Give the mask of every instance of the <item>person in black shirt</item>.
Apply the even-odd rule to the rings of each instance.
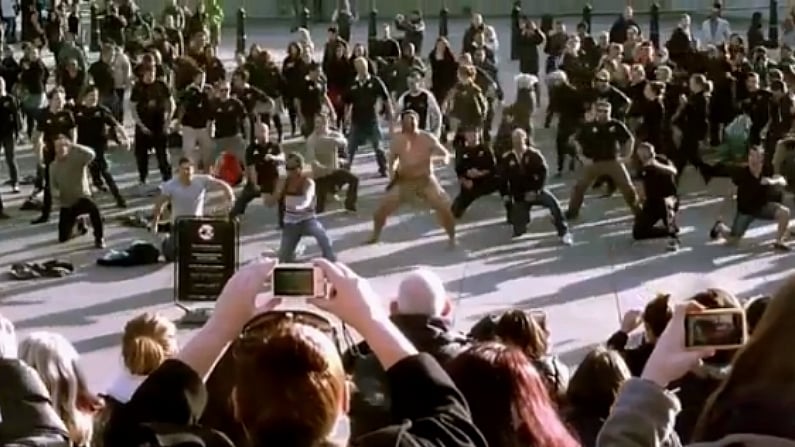
[[[566,216],[569,220],[577,218],[587,189],[595,180],[603,176],[608,176],[622,193],[627,204],[636,213],[638,209],[637,200],[637,193],[631,181],[625,162],[630,159],[634,145],[634,138],[623,122],[611,118],[611,105],[605,101],[598,101],[595,106],[595,120],[587,122],[580,128],[574,139],[581,160],[591,159],[591,163],[586,165],[582,175],[573,188]]]
[[[76,123],[72,112],[65,108],[65,91],[58,86],[50,92],[48,96],[49,104],[47,108],[37,113],[39,117],[37,128],[38,139],[33,143],[40,153],[38,158],[41,164],[37,174],[36,190],[43,190],[42,215],[31,223],[33,224],[48,223],[52,206],[49,167],[54,158],[54,147],[55,139],[60,135],[68,135],[71,141],[76,141]]]
[[[86,85],[86,73],[80,70],[78,66],[78,61],[71,59],[66,62],[59,77],[59,83],[65,90],[67,102],[73,104],[81,98],[84,89]]]
[[[274,194],[279,177],[279,169],[284,163],[285,157],[280,145],[270,141],[269,128],[264,122],[258,121],[254,126],[255,141],[246,149],[246,183],[240,195],[235,202],[230,213],[230,219],[244,214],[248,204],[258,196],[262,196],[265,204],[269,203],[270,196]],[[284,208],[280,203],[278,210],[279,227],[283,226]]]
[[[740,166],[733,171],[732,180],[736,187],[736,196],[737,210],[731,228],[719,220],[713,227],[710,233],[711,239],[724,238],[732,245],[737,245],[753,221],[758,220],[775,221],[778,225],[776,239],[773,248],[779,251],[790,251],[791,247],[785,242],[789,234],[789,222],[791,215],[790,209],[774,200],[779,194],[778,188],[786,187],[787,181],[781,176],[768,177],[763,174],[764,164],[764,149],[760,146],[753,146],[749,149],[747,166]]]
[[[397,100],[399,112],[407,110],[414,110],[419,116],[420,128],[440,138],[443,118],[440,107],[432,93],[428,90],[422,87],[423,74],[418,71],[413,71],[408,77],[407,85],[409,89]]]
[[[148,65],[142,72],[142,79],[134,85],[130,98],[130,107],[135,125],[134,149],[140,184],[145,186],[148,175],[149,165],[149,151],[154,149],[157,158],[159,171],[164,182],[169,180],[172,176],[167,149],[168,126],[175,108],[174,100],[168,87],[161,81],[155,80],[156,68]]]
[[[382,137],[378,122],[377,106],[379,99],[386,110],[386,118],[391,130],[392,114],[390,95],[381,79],[369,73],[367,60],[363,58],[356,58],[353,63],[357,74],[356,78],[345,96],[344,102],[350,107],[351,122],[348,151],[348,166],[352,170],[354,158],[359,146],[368,140],[372,143],[378,165],[379,173],[383,178],[387,176],[386,156],[380,145]]]
[[[271,110],[275,107],[273,99],[268,97],[263,91],[249,84],[249,73],[244,69],[238,69],[233,73],[232,77],[231,94],[239,99],[246,109],[250,119],[252,134],[248,137],[252,141],[256,138],[253,133],[253,124],[257,121],[257,117],[262,115],[265,110]]]
[[[46,103],[46,96],[45,91],[49,72],[40,58],[38,49],[32,45],[28,45],[25,51],[25,55],[20,62],[21,70],[19,80],[19,84],[23,92],[22,99],[22,110],[27,119],[27,137],[32,140],[33,131],[36,125],[38,112]]]
[[[308,66],[308,70],[306,78],[301,88],[297,89],[297,95],[294,101],[300,128],[304,137],[308,137],[314,130],[314,125],[315,117],[321,113],[325,107],[333,122],[336,122],[338,118],[335,114],[333,105],[328,95],[327,86],[321,76],[320,65],[312,61]]]
[[[658,81],[651,81],[646,84],[643,93],[643,99],[638,101],[640,123],[636,132],[638,141],[649,143],[655,150],[662,150],[664,142],[664,125],[666,118],[665,108],[663,100],[665,92],[665,83]]]
[[[215,152],[213,156],[216,159],[221,151],[231,152],[240,160],[244,160],[246,143],[243,135],[250,135],[249,128],[250,124],[245,106],[240,100],[230,95],[230,82],[221,80],[216,87],[216,99],[211,105],[210,120],[214,129]]]
[[[129,142],[123,127],[113,116],[112,112],[104,106],[99,104],[99,93],[96,86],[89,86],[82,99],[82,104],[75,108],[74,114],[77,127],[78,143],[94,150],[95,156],[88,168],[95,187],[104,191],[103,181],[116,201],[118,207],[126,209],[126,202],[120,193],[113,177],[109,171],[108,163],[105,156],[108,149],[108,129],[113,129],[113,138],[119,140],[121,145],[129,149]]]
[[[550,210],[558,235],[564,245],[571,245],[573,240],[558,200],[546,187],[548,169],[545,158],[541,152],[530,144],[527,133],[522,129],[515,129],[512,135],[513,150],[503,154],[500,164],[501,175],[507,183],[502,192],[504,203],[510,204],[510,219],[513,229],[513,237],[519,237],[526,233],[530,218],[531,208],[535,205],[539,205]]]
[[[0,144],[2,146],[6,163],[8,168],[9,178],[8,183],[11,187],[14,193],[19,192],[18,184],[19,180],[18,168],[15,157],[16,147],[16,143],[21,127],[20,110],[18,102],[14,96],[7,93],[4,79],[0,78],[0,124]]]
[[[551,86],[549,92],[548,121],[553,115],[558,115],[558,120],[556,136],[557,164],[557,176],[562,177],[566,159],[569,158],[569,171],[575,171],[576,155],[571,140],[572,136],[576,133],[583,120],[585,112],[585,104],[580,91],[571,84],[564,71],[556,71],[549,75]]]
[[[745,86],[748,92],[748,98],[744,100],[742,106],[748,113],[751,118],[752,124],[749,137],[749,144],[755,145],[761,143],[762,139],[762,131],[768,123],[770,116],[770,103],[772,95],[769,90],[761,88],[761,82],[759,74],[752,72],[747,75],[745,82]]]
[[[200,71],[194,77],[193,83],[182,92],[179,99],[176,120],[181,129],[183,156],[190,159],[194,165],[199,167],[200,171],[209,172],[215,161],[214,152],[215,146],[210,134],[210,130],[208,124],[211,119],[211,101],[209,93],[205,89],[205,73]]]
[[[791,133],[795,123],[795,102],[785,83],[780,80],[774,80],[770,82],[770,90],[772,94],[770,105],[770,119],[768,123],[765,148],[765,173],[768,174],[772,173],[773,167],[772,161],[778,141]]]
[[[696,74],[690,77],[690,96],[681,96],[679,108],[672,119],[674,124],[681,130],[681,141],[678,149],[674,154],[673,160],[680,178],[683,173],[684,169],[689,162],[704,176],[704,165],[700,153],[701,148],[708,144],[709,130],[709,108],[710,94],[708,81],[704,75]]]
[[[114,55],[114,48],[110,45],[106,44],[101,48],[100,59],[90,65],[88,71],[89,76],[99,92],[99,103],[103,105],[113,112],[115,116],[120,116],[118,109],[120,103],[114,89],[114,70],[112,66]]]
[[[503,182],[497,175],[497,164],[492,150],[488,145],[481,142],[478,129],[474,128],[462,129],[464,139],[463,146],[455,152],[455,169],[458,179],[460,189],[451,206],[451,211],[456,219],[460,219],[471,204],[480,197],[492,194],[498,190],[502,191]],[[506,217],[510,217],[510,203],[506,203]]]
[[[642,166],[639,174],[641,181],[644,200],[639,212],[635,217],[633,228],[633,239],[638,240],[666,237],[670,238],[668,249],[673,251],[679,249],[678,230],[676,223],[676,216],[679,206],[676,183],[676,169],[671,161],[663,155],[657,155],[653,146],[646,141],[637,145],[637,156]],[[663,227],[655,226],[658,221],[662,221]]]

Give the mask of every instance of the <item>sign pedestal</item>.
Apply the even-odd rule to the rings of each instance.
[[[200,327],[207,323],[212,315],[213,309],[211,308],[191,308],[178,304],[178,305],[185,313],[177,322],[179,326],[188,327]]]

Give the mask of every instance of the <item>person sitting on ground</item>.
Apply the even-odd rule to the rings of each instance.
[[[0,385],[0,408],[14,410],[3,412],[0,421],[0,445],[46,445],[52,447],[70,447],[69,436],[66,426],[53,407],[49,392],[38,373],[26,363],[17,357],[18,348],[14,325],[0,314]]]
[[[449,296],[440,277],[431,270],[424,268],[417,268],[403,277],[398,287],[397,297],[390,304],[391,320],[419,350],[433,356],[443,367],[463,349],[468,345],[468,337],[452,329],[451,320],[453,309]],[[367,344],[363,341],[352,350],[355,357],[349,370],[356,390],[352,397],[352,431],[354,435],[367,432],[388,424],[390,403],[389,390],[384,371]]]
[[[340,356],[329,336],[290,310],[272,312],[281,301],[272,299],[258,307],[257,300],[277,263],[272,260],[261,260],[242,267],[225,285],[210,319],[174,358],[166,361],[144,381],[128,403],[124,418],[114,418],[108,426],[106,445],[122,446],[159,445],[158,434],[187,435],[207,445],[233,445],[220,433],[192,425],[201,414],[207,397],[203,382],[232,341],[237,361],[233,391],[228,397],[233,402],[236,418],[245,429],[250,444],[274,446],[349,445],[343,430],[349,390]],[[343,320],[363,336],[386,370],[393,393],[392,418],[406,423],[387,427],[355,440],[352,445],[372,445],[444,447],[466,446],[483,447],[487,444],[472,422],[466,402],[449,377],[430,355],[419,353],[390,320],[368,282],[344,265],[320,259],[313,261],[328,281],[331,293],[326,297],[308,300],[310,304]]]
[[[502,342],[518,348],[527,356],[547,385],[553,400],[560,403],[567,389],[570,374],[569,369],[560,360],[557,356],[550,354],[550,343],[549,339],[550,333],[547,327],[546,317],[540,318],[541,313],[530,315],[522,310],[510,310],[502,315],[497,323],[496,334]]]
[[[495,342],[475,344],[458,355],[448,366],[452,378],[470,406],[473,421],[491,447],[533,446],[538,447],[574,447],[580,445],[569,431],[558,414],[556,406],[550,396],[544,379],[528,357],[520,349]]]
[[[670,294],[658,294],[655,298],[648,302],[643,311],[629,310],[623,316],[620,330],[613,334],[606,343],[607,347],[616,350],[622,354],[628,366],[632,376],[639,377],[657,340],[672,316],[672,309],[669,303]],[[642,325],[644,330],[641,343],[633,348],[627,348],[630,334]]]
[[[20,359],[37,371],[41,379],[49,392],[54,409],[65,425],[73,447],[88,447],[91,443],[93,432],[93,416],[102,407],[102,401],[88,390],[85,377],[78,363],[79,356],[73,345],[61,334],[50,332],[34,332],[20,342],[18,353]]]
[[[793,382],[784,378],[795,375],[794,357],[781,354],[791,349],[793,334],[792,320],[795,316],[795,279],[790,278],[774,297],[751,338],[734,358],[731,370],[703,407],[691,447],[715,447],[732,445],[755,446],[791,446],[795,437],[791,416],[795,410]],[[641,377],[631,379],[624,385],[599,436],[600,445],[631,446],[660,445],[663,436],[670,433],[681,407],[676,394],[665,391],[678,379],[699,366],[703,359],[713,355],[715,351],[710,349],[693,350],[685,346],[685,317],[688,312],[703,310],[703,306],[689,301],[677,307],[670,323],[659,339]]]
[[[758,325],[766,311],[773,297],[767,295],[763,295],[750,299],[745,305],[745,310],[747,326],[749,335],[753,335]]]
[[[143,381],[166,360],[174,355],[179,350],[175,339],[177,330],[173,322],[162,316],[157,314],[146,312],[128,321],[125,326],[121,341],[122,359],[124,364],[124,368],[111,383],[105,394],[100,396],[104,399],[105,406],[95,419],[92,447],[104,447],[104,427],[116,411],[123,411],[122,406],[126,404]]]

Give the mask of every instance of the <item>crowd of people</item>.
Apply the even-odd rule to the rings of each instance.
[[[572,222],[579,218],[586,191],[595,184],[609,195],[618,189],[634,216],[633,239],[666,238],[669,250],[679,249],[679,182],[690,164],[705,183],[728,177],[736,188],[725,196],[737,209],[730,222],[719,215],[708,236],[737,243],[755,219],[779,223],[773,249],[788,252],[790,209],[784,204],[795,177],[795,101],[789,91],[795,81],[795,58],[785,41],[774,61],[756,20],[746,39],[731,31],[718,3],[698,33],[685,15],[666,44],[656,47],[645,38],[629,7],[608,32],[591,36],[585,23],[570,34],[561,22],[539,27],[531,18],[522,18],[514,101],[506,104],[499,71],[499,35],[476,13],[457,54],[446,37],[437,38],[423,59],[424,27],[419,11],[396,18],[370,50],[333,25],[319,59],[309,30],[299,28],[282,64],[256,43],[229,74],[217,55],[218,15],[202,3],[193,12],[169,2],[160,18],[144,17],[131,0],[123,0],[107,9],[100,59],[90,64],[62,7],[45,15],[58,40],[42,34],[23,36],[24,56],[18,62],[8,50],[0,71],[0,135],[9,169],[11,194],[19,193],[23,178],[13,158],[20,140],[32,142],[39,162],[29,203],[42,211],[35,224],[48,223],[54,203],[59,207],[58,241],[64,242],[92,227],[96,247],[104,247],[103,221],[94,196],[108,190],[120,208],[127,207],[106,162],[111,140],[134,153],[140,194],[155,196],[150,230],[170,232],[161,248],[168,261],[178,256],[173,241],[179,218],[221,215],[240,219],[255,198],[276,209],[282,238],[277,260],[263,259],[244,266],[228,281],[207,324],[182,346],[177,346],[175,324],[150,312],[129,320],[121,340],[124,371],[103,391],[88,389],[76,349],[60,334],[38,331],[17,342],[11,321],[0,318],[0,445],[94,446],[297,446],[348,445],[517,446],[795,445],[788,388],[795,368],[785,355],[795,282],[786,283],[774,297],[758,297],[745,304],[725,289],[694,290],[682,304],[663,294],[624,315],[620,330],[586,355],[573,373],[554,353],[549,336],[554,327],[542,310],[514,310],[484,317],[466,334],[452,329],[453,304],[439,276],[421,268],[404,275],[388,312],[367,281],[339,262],[321,219],[330,199],[344,191],[344,210],[356,213],[360,175],[353,168],[359,146],[372,144],[379,176],[390,180],[374,216],[370,243],[377,243],[389,217],[402,204],[418,202],[435,210],[452,246],[456,241],[456,222],[478,198],[499,193],[513,237],[525,235],[535,204],[548,209],[562,245],[573,244]],[[276,263],[293,261],[303,236],[316,238],[323,258],[314,261],[329,283],[325,296],[308,301],[318,311],[294,309],[277,299],[258,301]],[[750,336],[743,347],[716,351],[685,348],[685,314],[706,309],[734,309],[747,319]],[[534,119],[545,89],[550,93],[544,121],[555,132],[556,172],[534,140]],[[563,177],[569,169],[576,177],[566,211],[546,184],[551,173]],[[437,177],[436,160],[454,164],[459,191],[451,201]],[[162,185],[149,187],[149,157],[155,155]],[[220,210],[205,209],[206,196],[215,189],[224,195]],[[303,139],[299,151],[287,152],[281,144],[289,136]],[[55,53],[55,68],[44,65],[42,50]],[[642,343],[632,347],[631,334],[642,327]],[[171,146],[182,149],[175,167],[171,166]],[[349,327],[365,340],[354,345]]]
[[[108,387],[98,392],[87,385],[77,350],[62,336],[53,332],[31,332],[17,343],[12,322],[0,317],[0,443],[12,446],[366,446],[628,446],[786,446],[795,445],[789,387],[794,364],[778,352],[790,343],[787,326],[794,311],[795,280],[788,281],[775,296],[756,297],[744,304],[728,291],[717,289],[696,291],[682,303],[672,303],[669,295],[655,296],[643,309],[627,311],[618,331],[605,342],[591,349],[573,372],[556,356],[549,337],[555,326],[542,310],[512,310],[484,317],[465,334],[451,328],[455,309],[440,277],[423,267],[404,274],[388,309],[366,280],[342,264],[320,259],[314,261],[328,282],[326,295],[308,300],[309,308],[296,309],[263,290],[277,261],[263,258],[243,267],[226,284],[209,322],[181,347],[177,341],[174,323],[152,312],[139,315],[127,322],[120,340],[123,371],[109,378]],[[685,347],[685,314],[718,309],[738,311],[747,321],[748,338],[744,347],[720,350]],[[350,327],[364,338],[358,345],[351,342]],[[628,342],[640,328],[643,332],[639,345]]]

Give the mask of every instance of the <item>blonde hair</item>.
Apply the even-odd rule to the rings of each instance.
[[[20,342],[19,349],[19,358],[37,371],[50,394],[53,407],[66,426],[72,441],[78,445],[86,445],[90,444],[93,431],[93,413],[80,407],[90,402],[85,402],[89,396],[84,379],[78,365],[79,355],[74,347],[66,338],[59,334],[51,332],[34,332]]]
[[[126,368],[134,375],[144,376],[149,374],[162,364],[165,360],[174,355],[177,348],[174,339],[176,332],[176,328],[173,322],[157,314],[146,312],[126,322],[122,339],[122,357]]]
[[[9,320],[0,314],[0,359],[12,359],[17,357],[17,340],[13,323]]]

